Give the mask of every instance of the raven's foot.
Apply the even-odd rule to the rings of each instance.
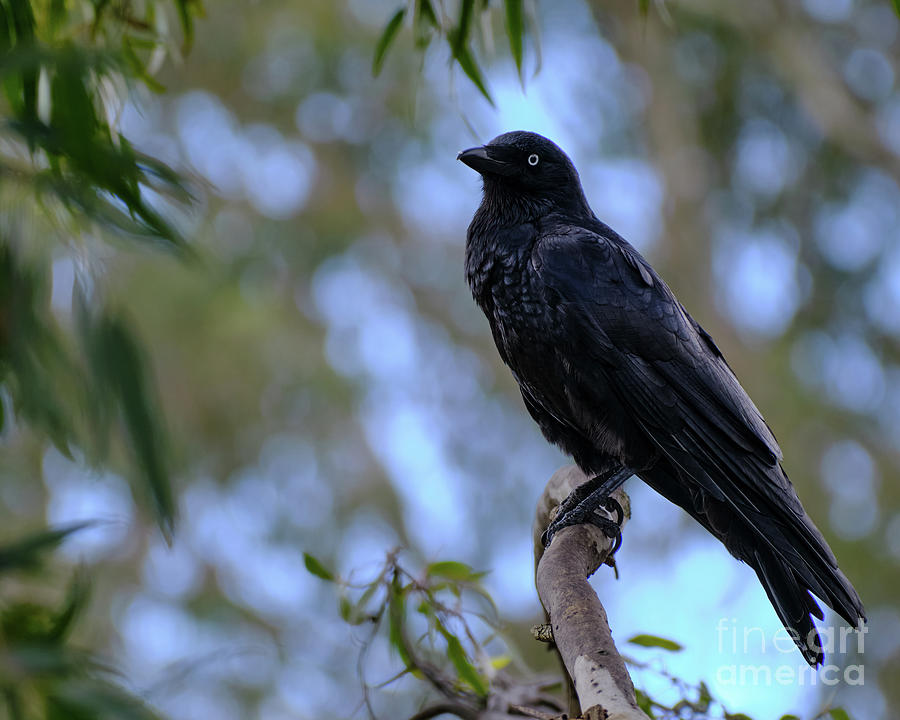
[[[555,519],[542,534],[542,543],[546,547],[556,532],[567,526],[588,523],[598,526],[611,538],[616,538],[615,552],[621,544],[621,533],[619,529],[624,518],[624,512],[620,504],[609,496],[634,473],[631,469],[622,465],[617,465],[604,473],[596,476],[574,489],[559,506]],[[604,508],[616,514],[616,520],[613,521],[596,513],[599,508]]]
[[[549,545],[554,535],[562,529],[573,525],[584,524],[591,524],[601,529],[607,537],[615,541],[614,546],[608,556],[613,557],[622,544],[621,525],[624,518],[624,511],[619,502],[604,493],[604,488],[600,488],[581,500],[572,508],[565,510],[566,502],[571,499],[571,495],[560,506],[556,517],[542,534],[541,541],[545,548]],[[616,519],[612,520],[596,512],[601,508],[605,509],[614,514]]]
[[[562,517],[593,496],[597,498],[594,506],[599,507],[604,499],[608,497],[626,481],[634,472],[629,468],[623,465],[614,465],[612,468],[591,478],[574,489],[560,504],[557,517]]]

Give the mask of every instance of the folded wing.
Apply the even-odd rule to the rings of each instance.
[[[531,261],[546,289],[548,301],[556,306],[564,322],[555,329],[560,350],[581,378],[609,384],[633,419],[667,461],[666,470],[650,471],[644,480],[687,510],[724,543],[731,552],[755,568],[784,625],[805,631],[813,627],[809,614],[822,615],[807,593],[809,589],[852,624],[864,613],[856,592],[837,567],[836,561],[824,538],[805,513],[791,483],[780,466],[781,452],[773,435],[708,334],[690,317],[663,281],[631,246],[614,234],[573,227],[544,238],[535,246]],[[810,661],[820,661],[820,655],[805,653]]]

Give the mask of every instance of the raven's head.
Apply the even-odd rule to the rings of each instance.
[[[499,203],[505,206],[523,204],[546,211],[565,210],[572,212],[591,212],[584,197],[578,173],[570,159],[554,142],[534,132],[515,131],[502,134],[483,146],[471,148],[460,152],[456,158],[481,174],[484,181],[485,201]]]

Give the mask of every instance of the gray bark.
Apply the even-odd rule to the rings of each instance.
[[[646,720],[647,716],[638,708],[631,679],[614,643],[603,606],[587,580],[607,559],[613,543],[601,530],[591,525],[572,526],[559,531],[545,550],[540,542],[540,535],[552,519],[556,506],[576,487],[589,479],[576,466],[567,466],[556,472],[548,483],[538,504],[534,528],[534,535],[537,591],[551,624],[555,645],[576,693],[582,717],[603,718],[610,720]],[[630,514],[629,498],[621,489],[612,495],[625,508],[626,520]]]

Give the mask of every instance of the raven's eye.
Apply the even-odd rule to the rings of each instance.
[[[539,156],[533,153],[528,156],[527,161],[529,165],[533,167],[538,165],[539,161]]]

